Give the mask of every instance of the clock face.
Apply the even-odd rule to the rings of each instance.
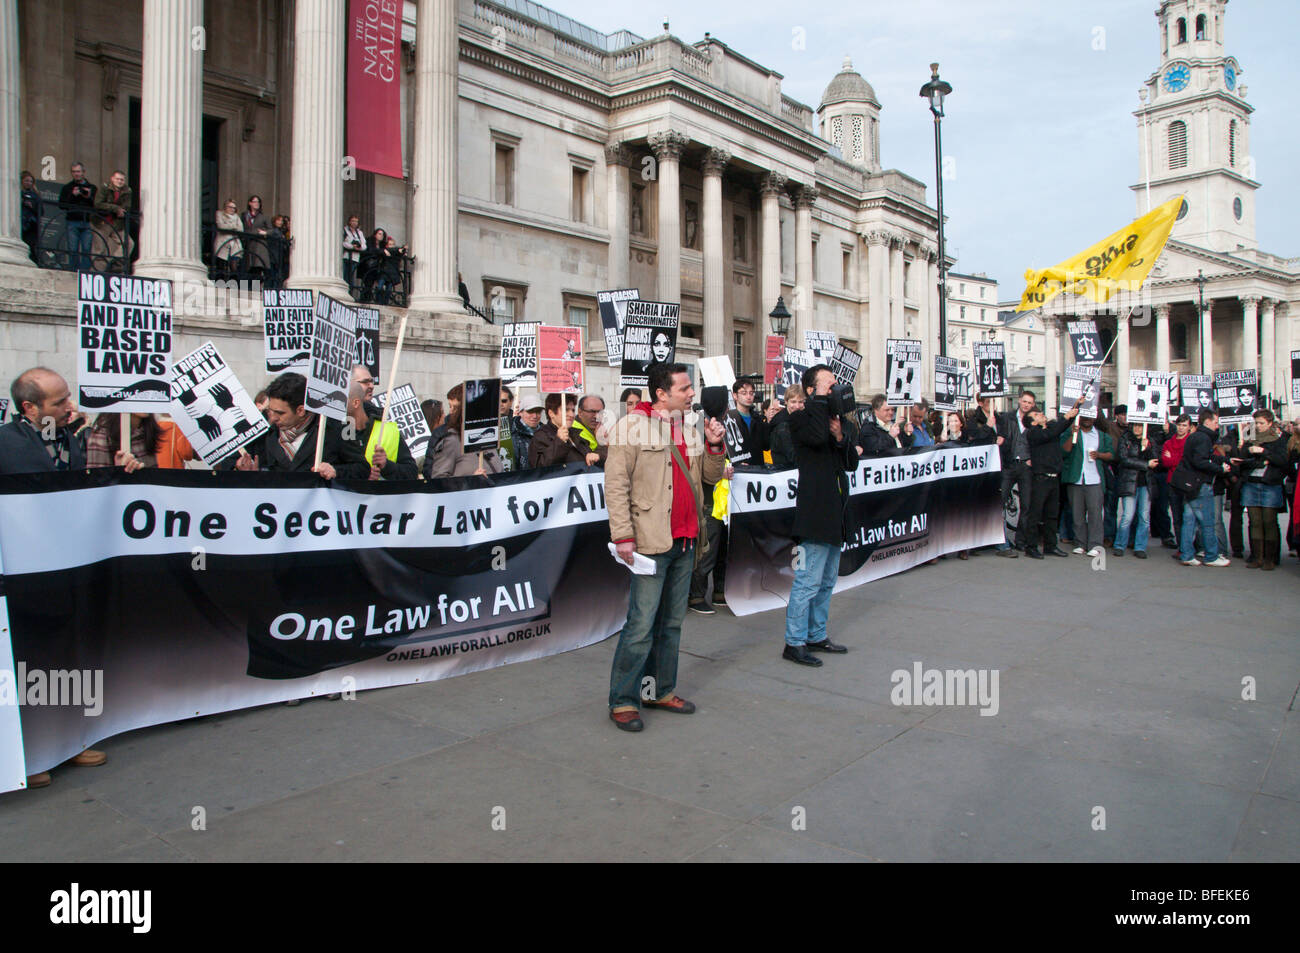
[[[1236,74],[1235,70],[1230,64],[1225,67],[1224,75],[1226,87],[1229,91],[1235,90],[1236,80]]]
[[[1164,88],[1170,92],[1178,92],[1186,88],[1190,79],[1190,71],[1188,67],[1180,64],[1171,67],[1164,73]]]

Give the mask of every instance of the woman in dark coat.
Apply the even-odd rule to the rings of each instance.
[[[262,201],[259,195],[251,195],[248,200],[246,210],[240,217],[243,232],[267,236],[271,228],[271,223],[262,210]],[[270,255],[265,242],[250,238],[245,241],[244,248],[246,270],[257,276],[261,276],[270,266]]]
[[[806,393],[801,386],[790,386],[785,395],[785,407],[772,418],[769,428],[769,441],[773,467],[779,468],[792,468],[797,466],[795,449],[790,430],[790,415],[804,408],[806,401]]]
[[[529,466],[533,468],[574,463],[592,464],[599,461],[599,456],[584,445],[576,443],[582,439],[571,428],[575,416],[576,400],[572,395],[565,395],[565,410],[562,416],[560,409],[561,394],[548,394],[545,401],[547,421],[539,427],[529,443],[528,456]]]

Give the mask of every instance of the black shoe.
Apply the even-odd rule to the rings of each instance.
[[[1146,551],[1138,550],[1134,552],[1134,556],[1139,559],[1147,559],[1148,555]]]
[[[1177,549],[1178,545],[1176,539],[1170,537],[1162,540],[1162,546],[1166,548]]]
[[[847,647],[833,642],[828,638],[822,641],[814,642],[810,641],[806,643],[806,648],[810,651],[826,652],[832,654],[843,654],[847,653]]]
[[[1031,547],[1025,550],[1025,555],[1030,558],[1037,559],[1043,559],[1044,555],[1035,548]]]
[[[822,660],[810,654],[807,650],[805,646],[794,646],[786,645],[782,654],[782,658],[796,663],[813,667],[819,667],[823,665]]]
[[[712,604],[716,606],[721,606],[726,607],[727,605],[724,594],[723,592],[719,591],[713,594],[712,599]]]
[[[1112,548],[1112,555],[1116,557],[1124,557],[1124,550],[1119,548]]]
[[[1012,548],[1002,549],[995,550],[996,555],[1007,558],[1018,558],[1019,554],[1016,550]]]
[[[705,615],[715,614],[715,609],[707,603],[702,601],[693,601],[688,603],[688,609],[694,612]]]
[[[1045,555],[1057,557],[1068,558],[1070,554],[1058,547],[1053,548],[1053,549],[1046,551]]]

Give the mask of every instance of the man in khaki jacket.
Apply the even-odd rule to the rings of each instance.
[[[717,420],[707,421],[703,442],[698,431],[681,423],[695,396],[685,365],[658,363],[649,366],[648,390],[653,402],[643,402],[618,422],[611,435],[606,466],[606,499],[611,532],[619,557],[631,565],[637,553],[655,562],[655,575],[632,575],[628,614],[613,661],[609,697],[610,717],[621,730],[640,731],[644,726],[639,714],[641,681],[644,675],[653,679],[653,700],[644,706],[689,715],[696,706],[674,694],[681,626],[685,614],[692,570],[700,552],[696,541],[708,546],[701,533],[701,480],[717,483],[725,466],[724,429]]]

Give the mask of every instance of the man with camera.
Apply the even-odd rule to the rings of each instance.
[[[857,468],[858,458],[854,445],[846,439],[841,418],[855,407],[852,388],[837,383],[832,369],[821,363],[804,372],[802,383],[809,396],[804,408],[790,414],[790,428],[799,474],[793,534],[795,541],[795,576],[787,608],[783,658],[802,665],[821,666],[822,662],[813,652],[843,654],[848,649],[831,641],[826,631],[830,600],[838,574],[842,544],[845,540],[849,494],[848,472]]]

